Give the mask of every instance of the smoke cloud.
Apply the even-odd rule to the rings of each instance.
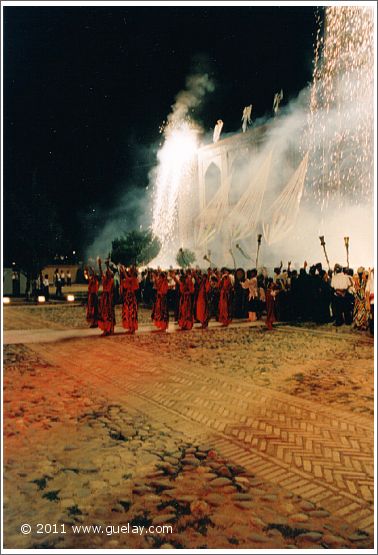
[[[85,260],[93,263],[97,257],[106,258],[110,253],[113,240],[132,230],[145,230],[149,228],[151,220],[151,202],[148,189],[129,186],[126,192],[119,195],[118,201],[113,209],[109,210],[97,206],[90,215],[86,217],[87,228],[91,237],[94,238],[87,248],[85,254]]]
[[[350,173],[348,182],[344,184],[340,195],[328,195],[326,206],[318,194],[315,185],[323,177],[324,168],[318,156],[325,142],[333,140],[339,131],[341,122],[345,132],[346,122],[353,121],[347,132],[352,135],[360,130],[363,114],[373,113],[372,97],[366,96],[364,107],[343,103],[337,108],[317,115],[320,121],[327,119],[326,133],[315,132],[311,139],[310,161],[297,217],[293,221],[294,227],[280,238],[276,237],[269,245],[263,237],[258,262],[271,269],[282,261],[286,264],[290,260],[293,267],[301,267],[305,259],[310,263],[322,262],[327,268],[325,256],[318,237],[324,235],[331,269],[335,263],[347,264],[344,237],[350,237],[349,259],[351,267],[372,266],[374,258],[373,232],[374,224],[374,213],[370,194],[363,190],[356,197],[357,177]],[[261,118],[253,123],[253,128],[265,127],[267,131],[262,143],[250,158],[236,157],[230,179],[231,189],[229,199],[231,203],[236,203],[249,185],[263,163],[269,151],[274,152],[268,184],[264,197],[259,224],[249,238],[233,242],[220,235],[208,243],[212,261],[219,266],[226,265],[232,268],[234,261],[229,251],[231,247],[237,267],[254,267],[257,253],[257,234],[263,232],[262,223],[267,221],[270,207],[285,186],[310,146],[309,127],[309,108],[311,88],[307,87],[299,93],[298,97],[281,109],[279,116],[275,118]],[[362,164],[358,149],[365,148],[372,150],[372,144],[366,145],[362,143],[353,150],[344,153],[345,158],[344,165]],[[214,193],[220,186],[220,173],[211,167],[206,177],[206,191]],[[364,158],[366,166],[360,170],[372,174],[372,154]],[[206,252],[204,248],[196,253],[199,264],[205,267],[207,263],[202,259]],[[244,257],[236,247],[237,242],[250,259]],[[330,186],[326,182],[324,194]]]
[[[195,250],[198,264],[205,268],[208,264],[203,258],[210,249],[212,261],[218,266],[235,266],[254,267],[258,234],[263,232],[263,224],[270,224],[271,208],[308,151],[309,159],[303,190],[298,194],[299,214],[294,201],[283,215],[287,220],[286,228],[272,234],[269,243],[263,236],[259,262],[269,268],[290,260],[293,267],[301,267],[305,259],[309,263],[326,262],[318,236],[324,236],[331,267],[336,263],[346,264],[344,237],[348,236],[350,241],[350,263],[352,267],[373,265],[374,255],[373,237],[374,217],[372,201],[373,181],[373,87],[371,59],[365,57],[351,67],[344,61],[336,73],[316,82],[317,90],[308,85],[296,98],[280,109],[278,116],[261,118],[254,121],[250,133],[252,147],[246,150],[240,130],[220,137],[228,140],[223,143],[229,150],[229,188],[226,212],[216,214],[221,225],[210,239],[199,247],[196,241],[201,202],[198,178],[198,161],[196,147],[189,136],[195,129],[197,147],[202,136],[202,147],[212,143],[212,131],[206,135],[198,120],[198,114],[207,95],[215,89],[207,73],[194,73],[187,78],[185,89],[178,93],[164,129],[164,142],[157,156],[157,164],[150,173],[148,191],[131,190],[120,200],[119,207],[106,224],[91,247],[90,252],[108,250],[109,241],[119,234],[120,225],[150,226],[163,242],[163,249],[155,263],[162,266],[175,265],[175,255],[179,247]],[[239,221],[236,213],[234,223],[228,218],[232,208],[251,185],[257,190],[263,185],[253,182],[269,152],[273,152],[268,181],[264,194],[259,220],[249,237],[234,241],[228,230]],[[224,186],[220,159],[215,157],[205,176],[205,204],[210,203]],[[125,215],[131,210],[140,215],[131,222]],[[237,242],[248,257],[235,248]],[[253,142],[263,129],[263,138]],[[209,225],[213,217],[209,211],[207,216]],[[373,40],[367,33],[365,41]],[[177,130],[185,134],[174,135]],[[322,77],[321,67],[317,77]]]
[[[196,118],[195,109],[201,107],[206,95],[214,91],[214,84],[213,82],[207,73],[201,74],[196,73],[189,75],[186,79],[186,84],[185,89],[179,92],[175,98],[175,102],[172,106],[172,111],[168,117],[168,124],[172,124],[174,126],[179,125],[190,116]]]

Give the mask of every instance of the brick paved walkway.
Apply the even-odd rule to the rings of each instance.
[[[180,361],[163,357],[134,345],[133,337],[112,337],[99,340],[86,338],[54,343],[36,343],[31,347],[48,362],[61,368],[62,372],[78,377],[90,388],[101,388],[101,394],[116,402],[141,412],[152,421],[178,430],[201,441],[208,440],[226,456],[267,480],[277,484],[339,516],[360,529],[373,534],[373,469],[373,422],[368,418],[251,384],[240,383],[240,379]]]

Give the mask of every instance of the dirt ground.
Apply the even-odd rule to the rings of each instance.
[[[46,328],[61,329],[70,329],[75,328],[79,329],[88,327],[85,317],[86,313],[86,307],[78,303],[68,304],[60,304],[56,303],[54,304],[5,307],[4,314],[4,330],[26,330]],[[143,309],[138,314],[140,323],[150,323],[150,319],[151,311]],[[116,305],[116,323],[121,322],[121,305]]]
[[[50,344],[4,346],[4,380],[5,548],[256,548],[371,548],[373,544],[372,506],[373,464],[373,435],[359,430],[373,430],[374,398],[373,340],[366,334],[324,326],[281,326],[272,332],[241,323],[237,328],[163,334],[149,333],[69,340]],[[39,306],[35,307],[5,307],[4,330],[26,330],[53,327],[60,329],[86,327],[84,306]],[[174,532],[157,534],[73,534],[70,527],[79,524],[119,525],[127,523],[144,526],[170,524]],[[65,524],[68,533],[37,533],[37,523]],[[31,534],[20,534],[21,523],[31,524]],[[249,450],[244,463],[237,462],[243,449]],[[149,311],[141,311],[141,323],[149,321]],[[277,470],[265,469],[263,462],[277,465]]]

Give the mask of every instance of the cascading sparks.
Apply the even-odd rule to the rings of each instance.
[[[374,126],[373,113],[374,85],[374,53],[373,34],[374,30],[373,9],[365,7],[332,6],[325,9],[324,34],[320,32],[321,20],[316,40],[312,90],[310,103],[309,134],[311,188],[316,199],[323,209],[332,201],[336,200],[336,204],[340,207],[346,204],[357,204],[370,201],[373,189],[373,140]]]
[[[195,155],[198,148],[197,133],[189,121],[169,123],[163,130],[165,140],[162,147],[158,153],[158,163],[154,194],[152,229],[153,233],[160,239],[162,246],[162,253],[176,242],[177,234],[178,205],[180,194],[180,190],[185,182],[190,180]]]

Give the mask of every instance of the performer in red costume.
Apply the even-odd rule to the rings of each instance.
[[[120,267],[120,291],[122,299],[122,325],[129,333],[134,334],[138,327],[138,309],[136,296],[136,292],[139,288],[139,284],[135,267],[128,270],[122,265]]]
[[[193,302],[194,286],[192,273],[189,269],[185,275],[181,276],[180,283],[180,295],[179,316],[178,323],[181,330],[189,330],[193,328],[194,321],[193,306]]]
[[[88,295],[86,315],[86,321],[90,324],[90,328],[98,328],[98,298],[99,282],[94,270],[92,267],[88,268],[86,266],[84,275],[88,281]]]
[[[210,289],[209,274],[204,274],[196,279],[199,283],[199,288],[196,307],[196,319],[200,322],[203,329],[207,328],[210,316],[209,309],[209,302],[208,297]]]
[[[272,278],[269,278],[268,285],[266,291],[266,307],[267,311],[266,324],[269,331],[273,330],[273,322],[277,321],[276,310],[276,302],[275,298],[279,291],[279,286],[275,284]]]
[[[102,282],[103,290],[100,298],[98,327],[103,330],[102,336],[110,335],[114,333],[115,321],[114,296],[114,278],[113,273],[110,269],[108,260],[106,260],[106,271],[102,272],[101,259],[98,259],[100,274],[102,277]]]
[[[167,276],[165,272],[159,272],[161,273],[155,276],[156,298],[153,309],[151,317],[155,325],[159,330],[163,331],[167,330],[169,321],[169,316],[167,298],[168,289],[169,289],[168,283]]]
[[[232,319],[231,316],[231,301],[232,285],[230,277],[227,269],[222,276],[219,286],[220,288],[219,311],[219,322],[224,326],[228,326]]]

